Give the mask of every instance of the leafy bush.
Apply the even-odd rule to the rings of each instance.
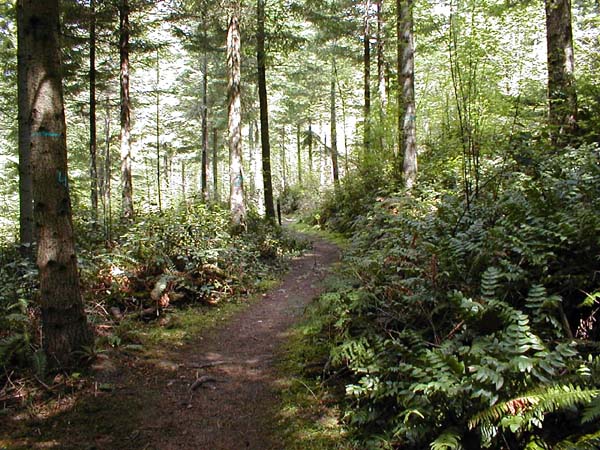
[[[489,183],[468,209],[457,195],[388,196],[374,203],[367,212],[354,220],[352,241],[341,285],[321,298],[319,314],[322,320],[318,331],[329,336],[331,363],[345,378],[348,404],[345,417],[363,446],[371,448],[435,449],[524,448],[594,448],[600,437],[597,421],[600,400],[595,318],[600,283],[596,274],[600,252],[600,172],[598,149],[583,146],[558,155],[547,155],[523,171],[515,170],[494,174],[500,185]],[[342,221],[329,221],[346,228],[348,210],[341,213]]]

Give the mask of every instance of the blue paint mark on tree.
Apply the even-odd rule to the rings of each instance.
[[[56,138],[61,137],[61,133],[52,132],[45,130],[39,130],[41,131],[33,132],[32,135],[34,137],[49,137]]]
[[[58,171],[57,172],[57,179],[58,183],[68,189],[68,179],[66,174],[63,174],[60,170]]]

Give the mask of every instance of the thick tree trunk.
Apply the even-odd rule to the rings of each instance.
[[[97,221],[98,215],[98,181],[97,158],[97,138],[96,115],[96,15],[95,6],[96,0],[90,0],[89,48],[89,101],[90,115],[89,119],[90,135],[89,149],[90,157],[90,197],[93,219]]]
[[[331,143],[331,148],[332,170],[334,185],[337,187],[339,183],[338,155],[337,142],[337,130],[336,107],[336,87],[335,78],[332,78],[331,82],[330,93],[330,121]]]
[[[18,83],[18,137],[19,159],[19,200],[20,204],[19,233],[21,255],[32,257],[32,247],[34,240],[34,210],[31,165],[31,149],[30,145],[31,133],[30,113],[31,101],[31,95],[27,88],[31,69],[31,51],[28,47],[30,38],[25,35],[25,28],[23,8],[20,4],[17,10],[18,33],[17,71]]]
[[[202,79],[202,99],[201,122],[202,141],[201,160],[201,190],[203,199],[208,201],[208,138],[209,140],[208,131],[208,56],[206,51],[204,49],[202,67],[203,72]]]
[[[128,0],[120,0],[119,8],[120,24],[119,32],[120,34],[120,85],[121,119],[120,150],[121,160],[122,196],[122,215],[124,219],[131,220],[134,215],[132,175],[131,152],[131,107],[129,87],[129,38],[130,34],[129,15],[129,4]]]
[[[260,112],[260,121],[261,125],[260,129],[262,156],[262,168],[265,208],[267,218],[275,220],[275,211],[273,195],[272,176],[270,147],[269,136],[268,103],[266,84],[265,39],[265,4],[264,0],[257,0],[257,54],[258,76],[258,85]]]
[[[546,20],[547,46],[548,86],[549,114],[550,135],[553,145],[566,146],[575,133],[577,125],[577,99],[574,81],[574,57],[572,35],[571,10],[571,0],[545,0]]]
[[[398,22],[397,28],[398,44],[398,64],[399,84],[398,93],[399,115],[398,119],[400,152],[403,156],[403,163],[402,172],[405,185],[409,190],[413,187],[416,181],[417,173],[416,128],[416,117],[414,83],[414,47],[413,24],[413,0],[397,0]]]
[[[246,211],[244,193],[242,159],[241,106],[241,70],[240,66],[241,58],[241,40],[238,13],[239,5],[230,19],[227,36],[228,89],[229,102],[228,111],[229,144],[230,158],[230,208],[232,225],[235,230],[243,230],[246,226]]]
[[[363,55],[364,77],[364,100],[363,113],[364,117],[363,144],[365,152],[368,152],[370,147],[370,125],[371,103],[370,80],[371,53],[370,48],[370,10],[371,4],[370,0],[365,0],[364,29]]]
[[[40,277],[40,300],[43,336],[42,341],[50,365],[56,367],[69,367],[74,365],[75,352],[90,344],[93,338],[85,316],[80,288],[74,241],[67,169],[66,129],[63,100],[59,37],[59,9],[58,0],[19,0],[17,5],[21,40],[19,51],[26,81],[27,119],[30,129],[31,166],[33,178],[34,217],[38,235],[37,263]]]

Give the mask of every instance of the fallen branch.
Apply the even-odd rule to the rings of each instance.
[[[218,381],[215,377],[206,375],[200,377],[191,385],[190,390],[193,391],[197,389],[207,383],[216,382]]]

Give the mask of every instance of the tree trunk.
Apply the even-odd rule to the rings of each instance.
[[[286,154],[285,131],[285,124],[281,130],[281,151],[280,155],[281,171],[283,191],[287,190],[287,170],[286,163],[287,159]]]
[[[128,0],[120,0],[119,8],[120,26],[119,30],[120,38],[119,46],[120,50],[120,87],[121,121],[120,150],[121,160],[122,194],[122,215],[125,220],[132,220],[134,215],[132,175],[131,158],[131,138],[130,134],[131,126],[131,108],[129,86],[129,38],[130,34],[129,15],[129,4]]]
[[[25,74],[28,122],[30,127],[31,166],[33,178],[34,217],[38,235],[37,262],[40,280],[40,302],[43,337],[42,342],[50,365],[54,367],[72,367],[75,362],[75,352],[92,343],[93,337],[86,320],[80,288],[74,240],[67,170],[66,130],[63,100],[59,37],[59,9],[58,0],[19,0],[17,5],[21,38],[19,52],[22,56],[23,72]]]
[[[31,68],[31,51],[28,47],[30,37],[25,36],[23,8],[20,4],[17,13],[18,28],[17,32],[18,50],[17,54],[18,98],[18,137],[19,159],[19,204],[20,208],[19,227],[20,250],[22,255],[32,257],[32,246],[34,242],[34,210],[31,165],[31,148],[30,144],[31,134],[30,112],[31,100],[31,94],[28,90],[28,84]]]
[[[365,0],[364,28],[363,56],[364,74],[364,131],[363,143],[365,152],[369,152],[370,142],[370,122],[371,104],[370,81],[370,67],[371,63],[370,50],[370,8],[371,4],[370,0]]]
[[[313,170],[313,138],[312,123],[313,122],[309,121],[309,126],[308,131],[309,135],[308,140],[308,145],[309,167],[309,174],[311,174],[312,176]]]
[[[218,185],[218,150],[217,146],[218,138],[218,131],[216,127],[213,128],[212,163],[213,189],[213,198],[215,202],[219,202],[220,200]]]
[[[379,145],[382,151],[386,146],[386,131],[385,123],[387,107],[387,97],[385,71],[385,44],[383,8],[383,0],[377,0],[377,74],[378,84],[379,106],[379,122],[380,126],[379,137]]]
[[[336,87],[335,78],[333,77],[331,81],[330,96],[330,120],[331,142],[331,149],[332,169],[334,185],[337,187],[339,183],[338,155],[337,142],[337,131],[336,108]]]
[[[162,182],[161,171],[161,165],[160,161],[161,157],[160,132],[160,89],[159,91],[160,83],[160,57],[158,47],[156,50],[156,118],[156,182],[159,211],[162,211],[162,190],[161,186]]]
[[[202,196],[205,201],[208,200],[208,118],[208,57],[207,52],[205,49],[203,55],[202,69],[203,73],[202,78],[202,98],[201,121],[202,142],[201,159],[201,190]]]
[[[571,0],[545,0],[546,20],[547,46],[548,85],[549,119],[551,141],[553,145],[566,146],[575,133],[577,125],[577,98],[574,83],[574,57],[572,35],[571,10]]]
[[[239,22],[239,4],[229,20],[227,39],[228,86],[229,105],[228,110],[229,147],[230,155],[230,209],[232,226],[236,232],[246,228],[246,211],[244,195],[242,160],[241,105],[241,71],[240,67],[241,53],[241,40]]]
[[[93,220],[97,220],[98,216],[98,181],[97,158],[97,138],[96,115],[96,15],[95,6],[96,0],[90,0],[90,17],[89,40],[89,101],[90,115],[89,119],[90,133],[89,151],[90,155],[90,196]]]
[[[403,156],[403,164],[402,171],[404,183],[407,189],[411,190],[415,183],[417,174],[416,129],[416,117],[414,83],[414,48],[413,25],[413,0],[397,0],[398,22],[397,28],[398,44],[398,66],[399,82],[398,95],[399,115],[398,119],[400,152]]]
[[[112,240],[112,209],[111,188],[112,168],[110,138],[110,99],[106,98],[106,105],[105,130],[105,146],[104,175],[103,189],[104,209],[105,238],[108,243]]]
[[[265,38],[265,4],[264,0],[257,0],[257,50],[258,82],[259,100],[260,110],[262,161],[263,184],[264,192],[265,210],[267,218],[275,220],[275,211],[273,195],[272,176],[269,135],[268,110],[268,101],[266,85]]]
[[[302,150],[301,141],[301,128],[300,124],[297,124],[296,129],[297,156],[298,178],[298,183],[301,187],[302,183],[302,161],[301,148]]]

